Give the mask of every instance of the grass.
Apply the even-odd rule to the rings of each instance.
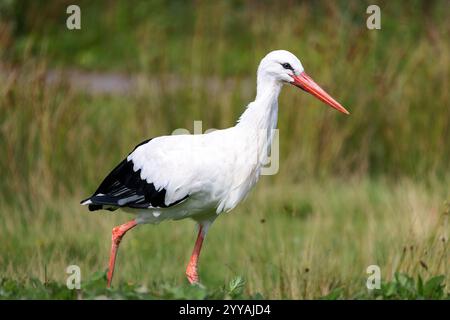
[[[97,296],[147,298],[220,297],[243,298],[448,298],[450,275],[448,267],[448,189],[450,172],[449,43],[448,1],[381,2],[382,30],[369,32],[365,26],[367,1],[275,2],[142,2],[134,7],[129,1],[70,1],[82,7],[82,32],[68,32],[64,27],[65,1],[0,1],[0,176],[0,298],[93,298]],[[280,97],[280,170],[277,175],[264,177],[247,201],[230,214],[220,217],[212,228],[202,253],[200,271],[205,288],[188,287],[183,272],[194,242],[194,225],[191,221],[169,222],[156,226],[142,226],[129,233],[122,244],[113,291],[103,289],[111,228],[131,218],[123,214],[90,214],[78,202],[93,191],[108,171],[142,140],[181,128],[192,130],[194,120],[203,120],[203,129],[231,127],[254,94],[255,72],[258,62],[269,50],[284,48],[298,54],[308,73],[352,112],[350,118],[340,115],[292,87],[285,88]],[[123,94],[94,94],[73,88],[63,76],[50,83],[45,79],[49,71],[66,69],[131,74],[138,80],[135,88]],[[80,293],[64,289],[67,265],[79,264],[85,286]],[[382,290],[370,293],[365,287],[367,265],[379,264],[382,274]]]
[[[32,77],[36,72],[29,66],[44,61],[51,68],[70,68],[137,73],[141,78],[139,96],[93,102],[92,99],[72,102],[64,92],[42,94],[29,97],[42,105],[39,110],[48,108],[42,98],[47,98],[49,103],[62,104],[76,114],[66,116],[81,134],[106,126],[115,128],[117,116],[127,117],[127,127],[120,130],[124,137],[113,136],[115,142],[120,144],[127,138],[127,147],[137,138],[170,133],[175,128],[191,126],[194,119],[202,119],[206,128],[221,128],[231,125],[254,96],[254,75],[259,61],[270,50],[282,48],[292,51],[299,56],[307,72],[351,112],[351,117],[344,117],[328,110],[318,101],[292,88],[284,90],[280,100],[280,129],[286,133],[282,135],[284,166],[290,174],[280,178],[300,181],[305,175],[366,174],[419,177],[447,175],[450,169],[450,146],[447,142],[450,128],[449,94],[448,88],[450,51],[448,38],[450,23],[445,14],[448,10],[448,1],[420,2],[386,1],[380,3],[383,15],[381,31],[368,31],[365,24],[367,6],[373,3],[357,1],[289,2],[284,3],[227,1],[209,2],[142,2],[138,5],[125,1],[79,1],[83,14],[82,31],[69,33],[64,27],[66,1],[9,1],[10,5],[2,10],[0,52],[1,62],[19,68],[18,73]],[[145,124],[133,131],[132,120],[136,120],[136,110],[145,110]],[[17,102],[7,101],[12,109],[22,110],[33,105],[18,98]],[[174,77],[182,84],[174,90],[171,85]],[[12,97],[21,93],[8,92],[8,86],[2,90]],[[121,108],[123,113],[117,113],[109,108]],[[27,61],[29,68],[19,69]],[[303,170],[289,170],[300,165]],[[156,80],[156,85],[149,84],[149,80]],[[62,130],[69,130],[64,122]]]
[[[6,279],[0,279],[0,299],[15,299],[20,298],[31,299],[131,299],[135,300],[144,299],[229,299],[248,299],[257,300],[266,298],[259,293],[251,295],[244,294],[245,280],[241,277],[237,277],[231,280],[229,284],[215,289],[209,289],[204,286],[183,285],[170,287],[166,285],[161,287],[156,291],[150,292],[147,287],[130,284],[123,284],[117,289],[105,289],[106,274],[99,272],[83,283],[80,289],[71,290],[60,283],[54,282],[42,282],[36,279],[31,279],[27,283]],[[445,292],[444,276],[436,276],[425,281],[419,276],[415,279],[400,273],[396,273],[392,281],[385,283],[380,289],[362,290],[352,298],[363,299],[450,299],[450,294]],[[344,298],[342,288],[336,288],[331,293],[319,298],[325,300],[334,300]]]
[[[290,188],[268,186],[264,180],[247,202],[230,214],[219,217],[208,235],[201,258],[200,273],[203,282],[209,290],[219,289],[239,274],[246,280],[245,294],[251,296],[258,293],[267,298],[295,299],[323,297],[339,290],[339,297],[352,298],[364,291],[367,278],[366,268],[372,264],[380,265],[383,285],[393,280],[396,272],[425,279],[440,275],[446,276],[440,281],[448,287],[448,210],[443,203],[446,188],[437,185],[431,188],[406,181],[392,184],[381,181],[329,181],[322,183],[310,182]],[[65,283],[67,266],[73,264],[80,266],[83,279],[100,270],[105,270],[109,252],[111,227],[129,219],[123,214],[93,214],[79,208],[77,198],[61,202],[35,204],[27,209],[2,209],[3,219],[0,263],[3,267],[2,278],[25,281],[30,278],[56,282],[61,286]],[[158,292],[162,288],[185,287],[184,271],[195,239],[194,224],[188,221],[162,223],[157,226],[142,226],[130,232],[122,243],[114,285],[119,287],[129,284],[148,287],[149,292]]]

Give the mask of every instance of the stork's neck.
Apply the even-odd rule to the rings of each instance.
[[[244,112],[239,119],[236,126],[257,129],[275,129],[277,124],[278,108],[278,98],[282,85],[277,81],[266,77],[258,76],[257,85],[257,92],[255,100],[249,104]]]
[[[277,125],[278,111],[278,98],[282,85],[277,81],[268,81],[268,79],[262,79],[258,76],[257,87],[257,94],[255,100],[249,104],[247,108],[238,121],[236,127],[243,130],[243,132],[247,137],[248,141],[253,144],[256,148],[258,162],[258,166],[265,165],[268,158],[268,154]]]

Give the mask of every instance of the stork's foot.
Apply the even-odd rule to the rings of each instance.
[[[186,270],[186,274],[187,278],[191,285],[192,284],[199,284],[199,278],[197,269],[199,257],[204,237],[203,228],[203,227],[200,223],[199,228],[199,230],[196,242],[190,259]]]
[[[190,284],[199,284],[199,278],[197,270],[197,266],[190,263],[187,268],[186,271],[186,276]]]
[[[126,231],[122,226],[117,226],[112,229],[112,243],[118,247]]]
[[[117,254],[118,249],[121,241],[126,232],[136,226],[137,222],[133,220],[129,222],[119,226],[113,228],[112,233],[112,238],[111,251],[107,276],[107,287],[110,288],[114,272],[115,262]]]

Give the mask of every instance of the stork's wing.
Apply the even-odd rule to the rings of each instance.
[[[155,168],[160,170],[159,174],[155,174],[156,171],[149,168],[157,162],[162,162],[164,159],[164,153],[161,154],[160,145],[156,143],[152,152],[151,139],[138,144],[130,155],[111,171],[91,197],[82,201],[81,204],[88,205],[91,211],[103,209],[114,210],[119,207],[142,208],[166,208],[178,204],[188,198],[189,194],[185,191],[180,194],[170,193],[169,197],[166,196],[170,181],[170,173],[162,164]],[[164,175],[164,170],[167,178],[163,180]]]

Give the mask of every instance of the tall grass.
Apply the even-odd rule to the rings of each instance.
[[[38,57],[38,66],[31,62],[4,77],[0,100],[3,145],[9,146],[9,157],[20,157],[22,164],[3,156],[0,166],[6,171],[21,174],[27,170],[9,168],[16,165],[37,166],[34,156],[60,179],[64,164],[79,166],[76,176],[88,182],[85,171],[99,172],[94,163],[113,164],[136,140],[155,135],[168,134],[178,127],[192,127],[192,120],[203,120],[205,128],[231,126],[254,95],[255,71],[260,58],[271,49],[284,48],[297,54],[311,75],[351,111],[351,117],[345,117],[324,107],[320,102],[292,88],[285,88],[280,100],[280,119],[282,163],[280,178],[296,181],[307,176],[382,174],[393,176],[407,175],[418,178],[430,175],[447,176],[450,164],[450,114],[448,89],[450,44],[448,40],[449,23],[444,14],[449,5],[446,1],[405,3],[393,1],[382,3],[382,30],[370,31],[365,28],[365,4],[360,2],[278,3],[234,3],[224,2],[185,4],[176,2],[166,5],[155,3],[138,5],[117,0],[108,5],[92,5],[82,2],[83,28],[81,32],[70,32],[57,26],[63,18],[56,14],[65,4],[58,1],[44,6],[34,2],[27,4],[42,14],[26,20],[11,45],[2,49],[4,62],[11,61],[23,64],[31,54]],[[87,68],[116,68],[139,72],[143,81],[140,92],[129,97],[92,97],[72,94],[60,87],[50,88],[41,78],[48,60],[52,68],[62,64]],[[118,146],[115,154],[93,153],[101,146],[108,148],[113,144]],[[183,84],[174,89],[170,87],[174,76]],[[157,79],[157,83],[150,88],[145,79]],[[18,85],[15,78],[24,78]],[[34,149],[30,158],[30,143]]]

